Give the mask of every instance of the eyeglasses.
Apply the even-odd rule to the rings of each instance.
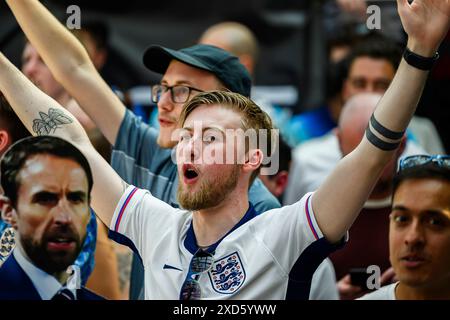
[[[188,273],[184,282],[181,289],[180,296],[180,300],[197,300],[201,299],[201,290],[200,285],[198,281],[202,273],[206,273],[212,268],[214,260],[213,254],[199,249],[194,255],[192,259],[190,264]]]
[[[435,164],[440,167],[445,168],[450,168],[450,156],[446,155],[416,155],[412,156],[409,156],[401,160],[399,166],[399,172],[406,169],[418,166],[427,165],[425,164],[431,163]]]
[[[160,101],[162,95],[169,90],[170,90],[172,102],[175,103],[184,103],[188,101],[192,91],[205,92],[199,89],[187,86],[181,85],[170,86],[162,85],[153,85],[152,88],[152,102],[157,103]]]

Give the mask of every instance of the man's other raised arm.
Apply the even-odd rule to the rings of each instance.
[[[82,44],[37,0],[6,0],[27,38],[37,50],[55,77],[93,120],[110,143],[114,145],[122,121],[124,117],[126,108],[97,72]]]
[[[376,146],[365,136],[359,146],[351,153],[343,159],[316,192],[312,199],[312,204],[318,224],[326,238],[333,243],[340,240],[356,218],[386,164],[392,157],[394,150],[385,151]],[[433,57],[441,42],[448,32],[450,21],[450,0],[414,0],[411,5],[407,0],[397,0],[399,13],[405,30],[408,35],[408,48],[413,52],[424,57]],[[429,72],[411,66],[403,58],[393,81],[374,112],[375,119],[384,127],[392,132],[404,132],[415,111]],[[388,143],[394,143],[399,140],[395,135],[383,134],[383,130],[371,129],[376,137],[370,139]]]

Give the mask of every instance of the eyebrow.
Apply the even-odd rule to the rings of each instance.
[[[421,211],[421,213],[430,215],[441,215],[450,218],[450,210],[444,210],[446,209],[440,210],[442,209],[435,209],[432,208]],[[397,205],[392,207],[392,211],[404,211],[402,212],[410,211],[409,209],[404,206],[400,205]]]
[[[87,193],[83,191],[71,191],[73,192],[68,192],[68,195],[74,196],[74,195],[79,197],[83,199],[83,200],[86,199],[87,195]]]
[[[33,194],[32,198],[34,201],[37,197],[46,196],[56,196],[60,193],[58,192],[44,191],[40,191]],[[81,198],[85,199],[87,195],[87,193],[83,191],[72,191],[67,193],[67,195],[73,196],[77,196]]]
[[[34,201],[38,198],[44,196],[55,196],[59,193],[56,192],[44,191],[40,191],[33,194],[32,198]]]
[[[189,86],[193,86],[195,85],[190,82],[186,80],[182,80],[180,81],[176,81],[174,85],[172,86],[182,85]],[[160,84],[168,85],[166,84],[168,84],[167,80],[163,79],[162,79]]]
[[[399,211],[407,211],[409,210],[405,207],[401,205],[397,205],[393,206],[391,210],[394,211],[394,210]]]

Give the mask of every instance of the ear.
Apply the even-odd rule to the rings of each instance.
[[[9,198],[3,195],[0,195],[0,204],[1,216],[2,220],[3,220],[17,230],[17,213],[15,209],[13,207]]]
[[[0,154],[1,154],[9,147],[10,143],[10,137],[7,131],[4,130],[0,130]]]
[[[254,61],[251,55],[245,54],[243,54],[239,56],[239,60],[241,63],[246,68],[250,75],[253,75],[254,69]]]
[[[261,150],[259,149],[253,149],[248,152],[247,158],[243,166],[243,168],[244,172],[248,172],[250,173],[256,170],[261,166],[263,159],[263,154]]]
[[[288,172],[285,170],[283,170],[279,172],[274,179],[275,179],[275,192],[277,197],[280,197],[284,192],[288,184]]]

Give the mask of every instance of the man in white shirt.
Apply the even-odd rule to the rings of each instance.
[[[402,161],[399,172],[394,181],[394,192],[390,225],[389,243],[390,247],[390,260],[399,281],[364,296],[362,300],[433,300],[450,299],[450,156],[419,156],[410,156]]]

